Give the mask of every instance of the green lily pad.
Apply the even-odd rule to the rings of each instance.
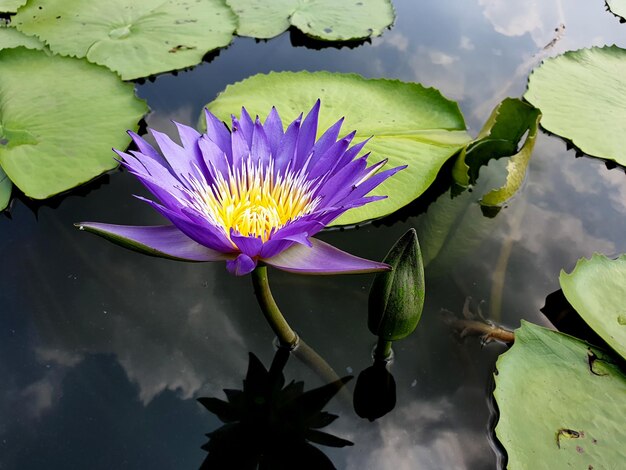
[[[504,185],[485,194],[480,202],[485,206],[500,206],[516,193],[523,181],[536,139],[539,121],[541,117],[539,110],[518,99],[507,98],[496,107],[475,140],[460,152],[453,169],[453,177],[458,185],[465,186],[475,183],[478,177],[480,167],[487,164],[489,160],[510,157],[507,166],[507,177]],[[525,135],[526,139],[520,147],[521,138]]]
[[[0,12],[7,13],[15,13],[19,8],[21,6],[25,4],[27,0],[0,0]]]
[[[36,38],[25,34],[10,26],[5,23],[0,23],[0,50],[22,46],[31,49],[37,49],[41,50],[45,47],[43,43]]]
[[[393,23],[395,16],[391,2],[387,0],[355,0],[339,2],[334,0],[316,0],[304,2],[300,0],[225,0],[239,17],[239,25],[237,31],[239,35],[265,39],[277,36],[293,26],[309,36],[317,39],[329,41],[347,41],[382,35],[384,29]]]
[[[624,20],[626,20],[626,0],[604,0],[610,10],[613,14],[620,17]]]
[[[580,258],[572,272],[568,274],[561,270],[559,279],[562,290],[568,301],[591,328],[602,338],[619,354],[626,359],[626,293],[623,288],[626,284],[626,253],[613,260],[599,254],[594,254],[591,259]]]
[[[626,377],[607,354],[578,339],[522,321],[522,327],[515,332],[515,342],[512,348],[498,359],[494,394],[500,413],[496,434],[508,453],[508,469],[621,469],[626,459],[626,432],[624,425],[626,418]]]
[[[547,130],[573,142],[573,144],[586,154],[614,161],[622,165],[626,165],[626,77],[626,50],[615,46],[600,48],[596,47],[567,52],[555,58],[547,59],[544,63],[534,70],[529,79],[528,89],[524,96],[529,102],[540,109],[543,115],[542,126]]]
[[[7,208],[10,200],[12,188],[12,184],[10,180],[4,171],[0,167],[0,212]]]
[[[232,114],[239,115],[244,105],[250,114],[265,117],[274,105],[286,125],[301,113],[309,110],[319,97],[322,103],[317,137],[344,115],[345,120],[342,128],[345,134],[353,130],[357,131],[354,143],[373,136],[364,149],[371,152],[370,164],[388,158],[387,168],[408,164],[407,168],[393,176],[370,194],[388,195],[389,198],[348,211],[332,225],[353,224],[387,215],[409,203],[423,193],[434,180],[442,165],[471,139],[466,132],[463,118],[456,103],[445,98],[437,90],[413,83],[381,79],[366,79],[358,75],[323,72],[274,72],[267,75],[259,74],[227,87],[215,100],[207,105],[208,109],[226,122]]]
[[[148,110],[145,102],[135,97],[132,84],[123,83],[117,75],[106,69],[79,59],[48,55],[42,51],[19,48],[0,51],[0,90],[0,142],[0,164],[13,183],[29,197],[43,199],[83,183],[117,166],[111,147],[124,149],[130,141],[126,129],[137,129],[137,123]]]
[[[24,33],[37,36],[48,45],[53,52],[63,55],[86,58],[91,62],[103,65],[119,73],[123,79],[128,80],[192,66],[199,64],[206,53],[229,44],[236,26],[236,17],[222,0],[170,0],[155,2],[148,0],[115,0],[105,1],[61,0],[36,0],[30,2],[16,14],[11,23]]]

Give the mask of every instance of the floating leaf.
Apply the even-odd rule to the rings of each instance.
[[[347,212],[335,221],[334,225],[357,223],[389,214],[412,201],[424,192],[434,180],[442,165],[469,141],[463,118],[456,103],[445,98],[437,90],[413,83],[382,79],[366,79],[358,75],[323,72],[274,72],[267,75],[259,74],[227,87],[207,108],[224,120],[228,120],[231,114],[240,115],[242,105],[253,115],[257,114],[265,119],[272,106],[276,107],[284,123],[292,122],[300,113],[311,108],[317,98],[321,98],[322,104],[318,129],[325,130],[345,115],[343,128],[344,134],[356,129],[355,142],[372,137],[364,149],[372,152],[371,164],[388,157],[387,168],[408,164],[408,168],[398,173],[378,187],[372,194],[387,194],[388,198]]]
[[[496,381],[494,394],[500,413],[496,434],[508,453],[508,469],[532,469],[547,468],[554,470],[575,468],[586,469],[621,469],[626,459],[625,432],[626,408],[623,401],[626,396],[626,377],[608,355],[575,338],[525,322],[515,333],[515,342],[512,348],[498,359]]]
[[[19,7],[25,4],[27,0],[0,0],[0,12],[7,13],[13,13],[17,11]]]
[[[148,0],[112,0],[104,2],[76,0],[36,0],[30,2],[16,14],[11,23],[24,33],[39,36],[55,53],[78,57],[85,57],[90,61],[107,67],[119,73],[123,79],[128,80],[192,66],[200,63],[205,53],[230,44],[236,24],[235,16],[222,0],[170,0],[155,2]]]
[[[547,130],[573,142],[573,144],[586,154],[614,161],[622,165],[626,165],[626,77],[626,50],[615,46],[600,48],[596,47],[567,52],[555,58],[547,59],[544,63],[534,70],[529,79],[528,89],[524,96],[527,100],[540,109],[543,115],[542,126]]]
[[[594,254],[591,259],[580,258],[570,275],[561,270],[559,279],[562,290],[568,301],[589,326],[619,354],[626,359],[626,293],[623,288],[626,284],[626,253],[613,260],[599,254]]]
[[[517,99],[507,98],[496,107],[475,140],[462,150],[457,159],[453,171],[453,176],[458,185],[467,186],[476,182],[481,167],[487,164],[489,160],[510,157],[507,167],[507,176],[506,183],[500,188],[489,192],[481,199],[481,204],[489,206],[497,206],[502,204],[512,196],[520,187],[523,181],[537,135],[538,123],[541,117],[539,110]],[[520,142],[522,137],[527,134],[526,138],[520,149]]]
[[[29,36],[6,24],[0,23],[0,50],[22,46],[31,49],[44,49],[44,44],[35,37]]]
[[[392,25],[395,15],[390,0],[357,0],[338,2],[334,0],[316,0],[303,2],[299,0],[227,0],[227,2],[239,17],[239,25],[237,31],[239,35],[265,39],[274,37],[286,31],[290,26],[294,26],[307,35],[317,39],[329,41],[347,41],[382,35],[384,29]]]
[[[12,188],[12,184],[10,180],[4,171],[0,167],[0,212],[7,208],[10,200]]]
[[[612,13],[617,16],[621,17],[622,21],[626,20],[626,0],[605,0],[605,2],[609,8]]]
[[[0,164],[10,178],[27,196],[42,199],[71,188],[117,166],[110,147],[125,148],[130,140],[125,131],[129,129],[137,129],[137,122],[147,111],[146,104],[135,97],[132,84],[122,83],[118,76],[104,68],[78,59],[48,55],[41,51],[33,51],[21,47],[0,52],[0,86],[3,92],[0,96],[0,138],[4,144],[0,146]]]

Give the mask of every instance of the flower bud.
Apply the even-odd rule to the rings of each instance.
[[[402,339],[414,331],[422,314],[425,292],[423,263],[417,235],[414,229],[409,229],[396,243],[387,255],[384,262],[392,266],[393,270],[379,273],[375,276],[370,292],[368,310],[368,327],[373,334],[387,341]]]

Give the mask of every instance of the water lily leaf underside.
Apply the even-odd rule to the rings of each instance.
[[[315,0],[303,2],[299,0],[227,0],[227,4],[235,11],[239,18],[238,35],[267,39],[277,36],[293,26],[309,36],[320,40],[331,41],[347,41],[381,35],[385,29],[393,23],[395,15],[391,2],[387,0],[353,0],[347,1],[325,0]]]
[[[47,44],[53,52],[63,55],[86,58],[91,62],[103,65],[119,73],[123,79],[128,80],[192,66],[200,63],[205,53],[230,44],[236,25],[236,17],[222,0],[170,0],[155,2],[148,0],[111,0],[104,2],[76,0],[36,0],[30,2],[16,14],[11,23],[28,35],[35,35]]]
[[[317,136],[345,115],[341,136],[356,129],[355,143],[372,137],[363,151],[371,151],[370,164],[388,158],[387,168],[404,165],[408,166],[378,187],[370,194],[387,195],[387,198],[349,211],[335,221],[332,225],[353,224],[384,216],[393,212],[414,200],[428,188],[444,163],[470,140],[463,118],[456,103],[445,98],[437,90],[413,83],[382,79],[366,79],[355,74],[343,74],[324,72],[275,72],[268,74],[259,74],[227,87],[214,101],[208,104],[208,109],[223,120],[229,121],[231,114],[239,115],[243,105],[253,117],[258,114],[263,120],[274,105],[286,124],[290,122],[320,99],[322,103]]]
[[[10,199],[12,188],[12,184],[10,180],[4,171],[0,167],[0,211],[3,211],[8,206]]]
[[[528,323],[523,322],[521,328],[515,331],[515,342],[512,348],[498,359],[494,394],[500,414],[495,433],[508,453],[508,468],[513,469],[614,469],[621,468],[626,460],[625,432],[626,408],[623,401],[626,396],[626,377],[614,362],[612,357],[578,339]]]
[[[571,273],[561,272],[559,279],[562,290],[568,301],[591,328],[601,337],[619,354],[626,359],[626,293],[623,288],[626,284],[626,253],[614,260],[599,254],[594,254],[591,259],[580,259]]]
[[[543,115],[541,124],[545,129],[570,141],[583,152],[589,155],[617,162],[626,167],[626,79],[626,50],[615,46],[606,46],[567,52],[560,56],[549,59],[533,71],[529,79],[528,89],[524,96],[529,102],[540,109]]]
[[[136,98],[132,84],[124,83],[111,71],[83,60],[58,56],[48,56],[45,52],[19,48],[0,51],[0,138],[0,165],[12,181],[29,197],[43,199],[81,184],[117,166],[111,147],[126,148],[130,140],[126,133],[127,129],[137,129],[137,123],[147,111],[146,103]]]

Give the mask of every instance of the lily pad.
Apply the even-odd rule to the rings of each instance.
[[[0,0],[0,12],[7,13],[15,13],[19,7],[25,4],[27,0]]]
[[[36,38],[25,34],[10,26],[0,23],[0,50],[22,46],[31,49],[37,49],[41,50],[45,47],[43,43]]]
[[[16,14],[11,23],[24,33],[37,36],[48,45],[53,52],[74,57],[85,57],[91,62],[103,65],[119,73],[123,79],[128,80],[192,66],[200,63],[206,53],[229,44],[236,26],[236,17],[222,0],[168,0],[159,2],[134,0],[87,1],[79,0],[32,0]]]
[[[3,211],[8,205],[10,200],[12,188],[12,184],[10,180],[4,171],[0,167],[0,211]]]
[[[228,120],[231,114],[239,115],[243,105],[251,115],[267,116],[272,106],[276,107],[284,123],[289,123],[304,111],[310,109],[318,97],[322,103],[317,136],[345,115],[345,120],[342,128],[345,134],[356,129],[355,142],[373,137],[364,148],[371,152],[370,164],[388,158],[387,168],[408,164],[408,167],[380,185],[372,194],[387,195],[388,198],[348,211],[332,225],[353,224],[387,215],[404,206],[422,194],[434,180],[442,165],[470,140],[457,104],[443,97],[439,91],[418,84],[384,79],[366,79],[358,75],[323,72],[274,72],[269,74],[259,74],[227,87],[215,100],[207,105],[208,109],[223,120]]]
[[[512,348],[498,359],[494,394],[500,413],[496,434],[508,453],[508,468],[515,469],[621,469],[626,460],[625,431],[626,411],[624,400],[626,393],[626,378],[610,356],[578,339],[522,321],[522,327],[515,332],[515,342]]]
[[[622,23],[626,18],[626,0],[606,0],[605,2],[610,10],[613,14],[622,18]]]
[[[485,206],[498,206],[504,203],[517,192],[523,181],[536,139],[539,121],[541,117],[539,110],[518,99],[506,98],[493,111],[490,117],[474,141],[461,151],[453,169],[453,176],[458,185],[467,186],[476,182],[480,167],[487,164],[489,160],[510,157],[507,166],[507,177],[504,185],[485,194],[480,202]],[[526,138],[520,147],[521,140],[526,134]]]
[[[79,59],[48,55],[42,51],[19,48],[0,51],[0,87],[2,91],[0,98],[0,164],[13,183],[29,197],[43,199],[83,183],[118,165],[110,148],[125,148],[130,140],[125,130],[138,128],[137,123],[148,110],[145,102],[136,98],[132,84],[123,83],[117,75],[106,69]]]
[[[540,109],[543,115],[542,126],[547,130],[569,140],[583,152],[589,155],[614,161],[622,165],[626,165],[626,77],[626,50],[615,46],[600,48],[596,47],[567,52],[555,58],[547,59],[544,63],[534,70],[529,79],[528,89],[524,96],[529,102]]]
[[[390,27],[396,17],[390,0],[355,0],[339,2],[335,0],[314,0],[304,2],[300,0],[227,0],[227,2],[239,17],[239,25],[237,31],[238,35],[267,39],[277,36],[287,30],[290,26],[294,26],[308,36],[325,41],[347,41],[382,35],[385,28]]]
[[[562,290],[568,301],[591,328],[619,354],[626,359],[626,293],[623,288],[626,284],[626,253],[614,260],[599,254],[594,254],[591,259],[580,258],[571,274],[561,271],[559,279]]]

